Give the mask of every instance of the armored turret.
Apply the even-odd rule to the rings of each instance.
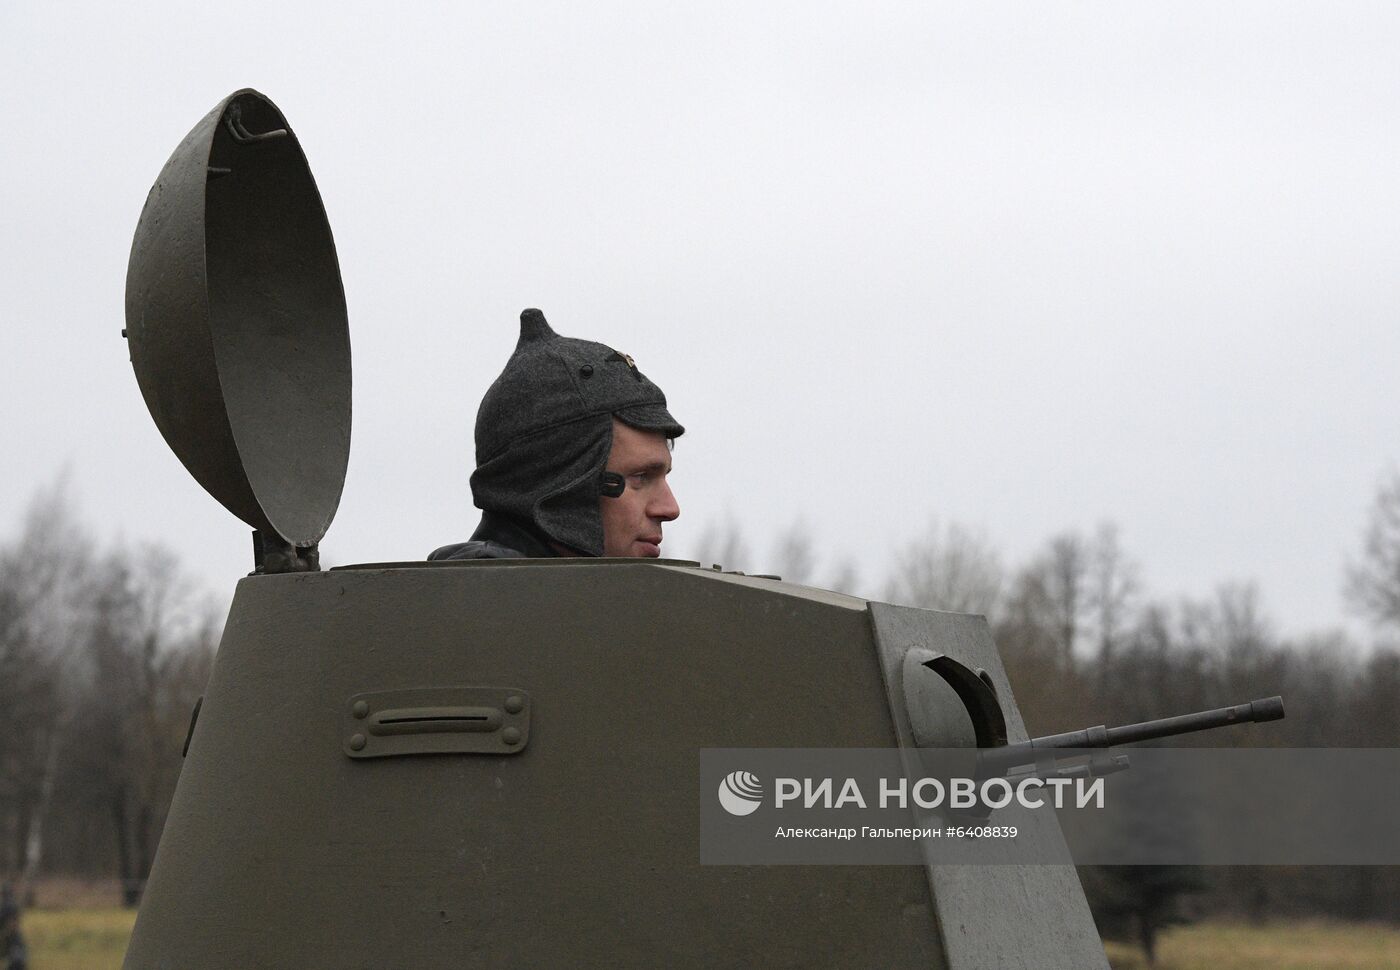
[[[180,143],[151,190],[131,252],[126,311],[131,360],[153,419],[190,474],[255,533],[254,573],[239,581],[126,958],[126,970],[390,967],[696,966],[1107,967],[1101,944],[1072,866],[702,866],[699,857],[699,752],[715,748],[1016,748],[1030,741],[984,618],[911,609],[683,561],[591,558],[367,563],[320,571],[316,550],[339,504],[350,440],[351,382],[348,318],[330,227],[295,131],[268,98],[245,89],[216,105]],[[1062,838],[1051,813],[1027,836],[1052,843]]]

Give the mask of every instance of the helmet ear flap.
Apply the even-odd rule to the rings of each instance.
[[[619,473],[604,471],[600,477],[600,493],[603,497],[616,498],[621,496],[625,490],[625,479]]]

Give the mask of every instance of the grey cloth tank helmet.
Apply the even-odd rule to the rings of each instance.
[[[668,411],[664,393],[626,355],[600,343],[556,335],[539,309],[526,309],[521,313],[519,341],[505,368],[483,397],[475,424],[476,469],[470,479],[474,502],[481,510],[502,514],[531,525],[546,538],[589,556],[603,555],[603,531],[598,505],[607,461],[611,449],[613,416],[633,427],[678,438],[685,430]]]

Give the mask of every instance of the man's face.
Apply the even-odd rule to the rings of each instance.
[[[612,443],[606,470],[623,476],[625,486],[621,497],[601,497],[600,506],[604,535],[604,557],[659,557],[662,538],[662,523],[677,519],[680,509],[667,481],[672,462],[666,438],[660,432],[637,430],[614,417]]]

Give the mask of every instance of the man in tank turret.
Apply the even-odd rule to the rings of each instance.
[[[562,556],[659,557],[664,523],[679,517],[679,507],[666,479],[671,469],[671,442],[685,431],[668,411],[663,391],[640,372],[632,358],[603,344],[557,335],[536,308],[521,313],[521,332],[515,351],[480,403],[475,429],[477,467],[470,480],[474,501],[484,514],[470,541],[438,548],[428,559],[539,558]]]

